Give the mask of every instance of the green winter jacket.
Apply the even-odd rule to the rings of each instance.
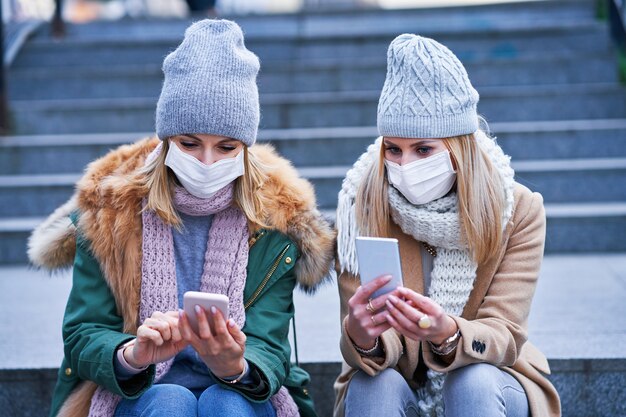
[[[102,177],[110,178],[110,161],[129,147],[123,147],[91,165],[84,179],[79,182],[76,196],[53,214],[31,237],[31,249],[46,236],[47,248],[29,252],[32,263],[52,270],[73,257],[73,284],[66,307],[63,323],[64,357],[54,392],[50,416],[56,417],[66,401],[84,381],[90,381],[128,399],[137,398],[154,384],[155,365],[124,382],[117,381],[114,371],[114,355],[119,346],[135,336],[125,330],[125,317],[138,317],[138,312],[120,312],[127,296],[116,284],[115,271],[124,270],[111,267],[111,259],[123,258],[133,246],[137,248],[137,242],[126,234],[129,226],[117,231],[115,225],[94,227],[94,218],[105,219],[103,207],[115,210],[114,221],[119,222],[125,215],[124,207],[131,207],[127,210],[129,222],[140,222],[141,216],[132,208],[141,203],[137,196],[123,189],[114,191],[131,196],[123,207],[108,207],[110,201],[119,202],[119,194],[113,201],[104,197]],[[269,388],[265,393],[252,395],[242,386],[223,384],[227,389],[237,390],[252,401],[266,401],[284,385],[299,407],[301,416],[316,416],[312,401],[307,392],[309,374],[290,362],[291,348],[288,338],[289,326],[294,315],[293,292],[297,284],[309,291],[320,283],[331,264],[334,235],[312,204],[303,209],[277,208],[269,223],[278,227],[258,230],[251,239],[244,297],[246,323],[242,330],[247,337],[244,357],[256,367]],[[295,180],[298,187],[308,184],[295,176],[293,168],[266,147],[251,147],[268,166],[275,166],[270,176],[277,180],[276,186],[269,184],[266,191],[275,199],[288,192],[283,175],[290,174],[287,185]],[[147,152],[154,147],[155,140],[138,142],[125,155],[125,171],[142,165]],[[281,225],[281,219],[294,221],[289,227]],[[110,238],[113,243],[110,248],[102,245]],[[71,223],[67,220],[67,212],[72,212]],[[92,392],[78,402],[89,400]],[[69,249],[69,243],[74,242],[73,251]]]

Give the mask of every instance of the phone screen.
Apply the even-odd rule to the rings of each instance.
[[[357,255],[359,266],[359,273],[362,285],[366,284],[378,277],[384,275],[392,275],[392,280],[373,294],[373,298],[392,291],[402,284],[402,274],[398,243],[397,239],[389,238],[365,237],[357,237],[356,242]]]

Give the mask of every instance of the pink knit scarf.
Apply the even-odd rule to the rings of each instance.
[[[209,233],[200,291],[223,294],[229,297],[229,314],[241,329],[245,323],[245,314],[243,295],[247,274],[246,269],[248,261],[248,239],[249,235],[246,216],[233,204],[234,184],[230,183],[209,199],[200,199],[190,194],[182,187],[175,187],[173,198],[176,210],[189,215],[214,215]],[[153,211],[146,210],[142,212],[143,242],[141,293],[139,311],[140,324],[155,311],[174,311],[178,309],[176,273],[172,231]],[[112,417],[121,397],[108,391],[101,386],[94,392],[88,417]],[[298,408],[284,386],[270,399],[279,417],[292,417],[299,416]],[[169,370],[173,362],[173,359],[157,364],[155,382],[159,381]],[[161,143],[148,157],[147,164],[161,152]]]

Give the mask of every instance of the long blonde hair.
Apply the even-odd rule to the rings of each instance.
[[[480,148],[473,134],[442,139],[450,154],[457,171],[456,189],[459,206],[459,217],[463,238],[474,260],[478,263],[486,262],[500,247],[503,243],[502,215],[506,205],[503,180],[500,174],[494,167],[486,153]],[[357,191],[355,206],[357,225],[363,235],[384,237],[389,235],[390,219],[388,192],[388,182],[384,163],[385,149],[382,143],[377,163],[372,164],[366,173]]]
[[[176,177],[172,170],[164,163],[170,145],[168,140],[163,140],[161,153],[157,157],[138,172],[135,181],[148,188],[144,210],[152,210],[167,224],[178,228],[183,223],[174,206],[172,198],[172,189],[177,183]],[[263,163],[243,144],[245,170],[243,175],[235,180],[234,201],[244,214],[253,228],[267,227],[266,220],[267,216],[264,202],[260,197],[259,190],[268,179],[267,170]]]

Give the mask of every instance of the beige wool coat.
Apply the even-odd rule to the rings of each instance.
[[[513,215],[506,227],[502,249],[486,263],[479,265],[473,289],[461,315],[452,317],[456,322],[462,334],[457,350],[445,357],[440,357],[432,353],[428,343],[415,341],[404,337],[391,328],[380,336],[385,353],[384,359],[363,357],[355,350],[346,330],[347,303],[360,284],[358,277],[345,272],[339,275],[342,331],[340,345],[344,360],[342,372],[335,382],[336,399],[334,417],[344,417],[344,401],[349,382],[357,369],[373,377],[390,366],[402,374],[412,388],[417,388],[414,373],[421,359],[429,369],[445,373],[470,364],[484,362],[492,364],[514,376],[522,385],[527,395],[532,417],[556,417],[561,415],[561,408],[558,394],[545,375],[551,373],[545,356],[527,340],[528,332],[528,317],[543,255],[546,223],[542,196],[529,190],[520,184],[516,184],[514,193],[515,203]],[[424,294],[424,286],[419,243],[412,237],[403,233],[397,225],[392,224],[391,235],[399,240],[404,286]],[[473,350],[478,344],[485,349]],[[421,345],[423,359],[419,354]]]

